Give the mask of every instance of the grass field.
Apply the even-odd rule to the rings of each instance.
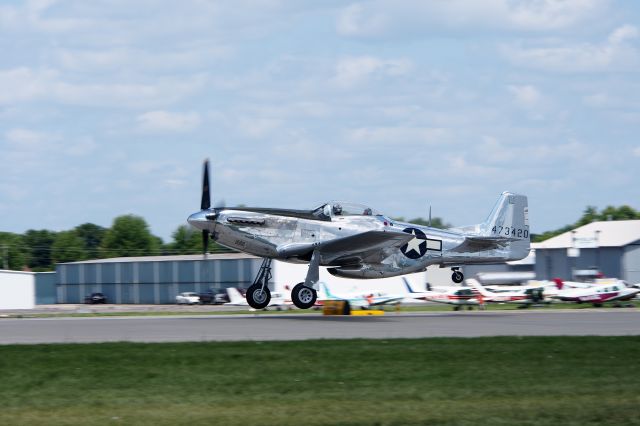
[[[268,342],[158,344],[127,344],[0,346],[0,425],[246,425],[603,425],[640,425],[640,337],[515,337],[509,338]]]

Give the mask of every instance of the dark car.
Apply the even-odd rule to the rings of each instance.
[[[86,304],[103,304],[107,303],[107,298],[104,294],[97,292],[95,293],[91,293],[91,295],[87,296],[83,299]]]
[[[225,289],[209,289],[199,294],[200,304],[221,304],[229,302],[229,298]]]

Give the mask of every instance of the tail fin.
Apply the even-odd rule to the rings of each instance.
[[[415,293],[419,293],[415,291],[414,291],[409,282],[404,276],[402,279],[409,294]]]
[[[321,281],[320,286],[322,290],[323,288],[323,294],[324,292],[325,299],[331,300],[342,299],[331,292],[331,291],[328,284]]]
[[[233,287],[230,287],[226,289],[231,304],[244,304],[245,300],[242,296],[238,289]]]
[[[479,283],[476,279],[470,278],[471,279],[467,279],[467,283],[474,289],[478,291],[483,297],[493,297],[494,293],[486,289],[483,285]]]
[[[508,238],[511,240],[508,245],[508,256],[510,260],[519,260],[524,258],[529,254],[530,248],[530,239],[528,209],[528,201],[526,196],[515,194],[508,192],[503,192],[486,221],[480,225],[481,235],[486,236]]]
[[[564,286],[564,283],[562,279],[558,278],[554,278],[553,280],[555,283],[558,290],[562,290]]]

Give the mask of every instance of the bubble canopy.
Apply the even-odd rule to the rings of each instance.
[[[327,218],[341,216],[381,216],[381,213],[365,205],[357,203],[337,201],[331,201],[321,205],[313,210],[313,214],[321,218]]]

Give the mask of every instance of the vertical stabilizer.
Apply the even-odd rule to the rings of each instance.
[[[508,257],[512,260],[517,260],[522,259],[528,255],[530,250],[530,239],[528,209],[528,201],[526,196],[508,192],[504,192],[500,197],[486,221],[481,226],[481,234],[484,236],[509,238],[511,240],[508,245],[509,253]]]
[[[240,305],[238,304],[243,304],[247,303],[245,299],[237,289],[233,287],[229,287],[226,289],[230,300],[229,304]]]

